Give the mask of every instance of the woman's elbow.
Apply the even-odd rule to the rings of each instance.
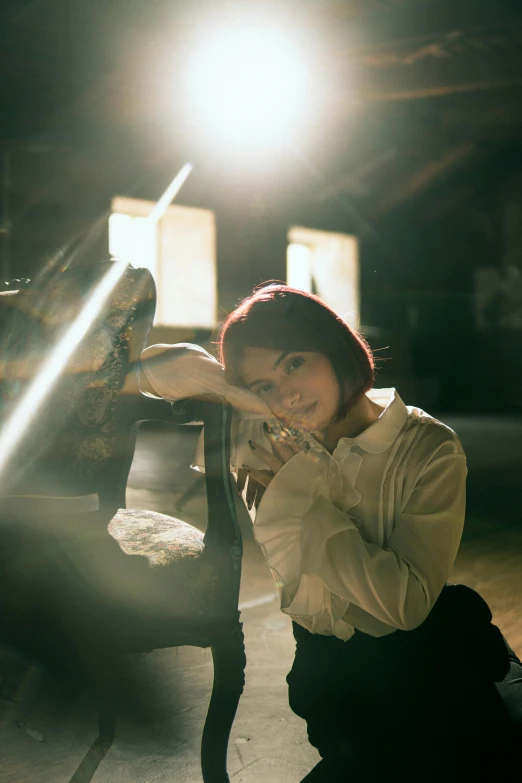
[[[419,581],[412,576],[403,602],[397,618],[397,629],[405,631],[410,631],[414,630],[422,625],[428,617],[435,602],[430,593]]]

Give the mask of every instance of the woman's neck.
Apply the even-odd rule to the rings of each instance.
[[[324,432],[321,439],[324,446],[331,454],[337,445],[338,441],[342,438],[352,438],[357,436],[379,418],[384,408],[371,400],[364,394],[361,398],[350,410],[345,418],[338,422],[333,422]]]

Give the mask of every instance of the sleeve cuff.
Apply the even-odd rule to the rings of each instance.
[[[285,519],[295,519],[300,522],[302,518],[319,495],[328,492],[328,468],[329,454],[311,450],[308,454],[303,451],[293,456],[278,472],[271,481],[263,496],[256,519],[257,525],[266,525],[276,521],[280,524],[285,524]]]
[[[254,536],[264,553],[266,561],[273,573],[277,583],[283,594],[283,604],[290,603],[297,590],[301,577],[301,547],[300,543],[302,520],[318,495],[327,491],[327,462],[328,454],[302,452],[294,456],[276,475],[265,492],[256,515],[254,523]]]
[[[329,539],[338,534],[350,530],[356,531],[357,535],[360,535],[358,528],[348,514],[339,510],[324,496],[318,496],[302,520],[301,535],[300,542],[302,555],[301,560],[301,566],[303,574],[314,574],[320,578],[321,574],[317,572],[317,562],[322,560],[321,555]]]

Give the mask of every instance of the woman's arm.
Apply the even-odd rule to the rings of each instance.
[[[421,476],[407,505],[396,521],[394,530],[385,548],[364,541],[357,528],[335,531],[342,513],[333,507],[323,497],[314,504],[304,520],[301,540],[303,573],[316,573],[332,593],[352,602],[385,623],[402,630],[410,630],[420,625],[427,617],[451,573],[460,541],[464,522],[466,466],[465,457],[459,453],[436,456]]]
[[[226,382],[223,367],[213,356],[199,346],[188,343],[179,343],[174,345],[160,344],[147,347],[141,354],[140,361],[142,369],[140,387],[143,392],[159,396],[171,402],[189,398],[227,400],[242,416],[259,415],[270,415],[265,403],[257,396],[243,388],[232,386]]]
[[[465,502],[466,459],[456,441],[450,440],[441,447],[424,469],[408,501],[396,520],[394,530],[384,548],[366,541],[348,515],[336,507],[328,497],[328,465],[311,466],[310,460],[318,455],[299,454],[283,467],[267,490],[259,509],[255,526],[264,543],[268,561],[279,573],[291,561],[300,574],[317,576],[331,593],[356,605],[387,625],[404,630],[414,629],[425,620],[451,573],[463,529]],[[286,569],[286,578],[296,586],[299,582],[299,576]],[[283,610],[292,615],[291,601]]]

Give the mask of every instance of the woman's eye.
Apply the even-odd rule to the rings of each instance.
[[[258,388],[258,394],[264,394],[264,395],[268,394],[271,390],[273,385],[269,384],[265,384],[259,387]]]
[[[299,356],[293,358],[288,362],[287,367],[287,371],[291,371],[296,369],[301,366],[304,362],[304,358]]]

